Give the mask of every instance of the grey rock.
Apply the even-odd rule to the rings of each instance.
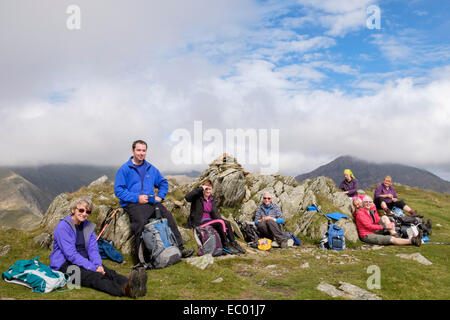
[[[106,175],[103,175],[103,176],[90,183],[88,186],[88,188],[93,188],[91,187],[99,186],[111,183]]]
[[[221,277],[220,277],[216,279],[210,282],[214,283],[219,283],[223,282],[224,279]]]
[[[374,294],[368,291],[346,282],[339,282],[340,285],[338,289],[334,286],[325,282],[320,282],[316,289],[325,293],[329,295],[334,298],[341,297],[348,299],[355,300],[382,300],[381,298]]]
[[[49,249],[51,249],[50,248],[52,244],[52,235],[44,232],[44,233],[41,234],[33,238],[34,243],[35,243],[42,248]]]
[[[249,201],[243,204],[240,209],[240,213],[239,220],[242,221],[252,221],[252,217],[256,210],[257,206],[254,200],[249,200]]]
[[[70,202],[68,199],[68,194],[63,193],[57,196],[50,205],[45,214],[40,224],[43,228],[45,233],[53,234],[54,229],[61,219],[71,214],[70,213]]]
[[[424,265],[432,265],[432,262],[427,259],[422,255],[419,253],[414,253],[410,254],[398,254],[395,256],[405,259],[407,259],[416,261]]]
[[[348,294],[354,297],[354,299],[359,300],[383,300],[375,294],[372,293],[368,291],[346,282],[339,282],[340,286],[339,285],[339,289]]]
[[[205,255],[198,257],[193,257],[185,259],[184,261],[189,264],[193,265],[203,270],[214,263],[214,257],[210,254],[205,254]]]
[[[6,256],[10,251],[11,250],[11,246],[9,245],[3,245],[5,246],[0,246],[0,257]]]

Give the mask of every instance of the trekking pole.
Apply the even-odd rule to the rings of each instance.
[[[427,244],[433,245],[431,244],[440,245],[450,245],[450,242],[425,242],[421,244],[424,245],[429,245]]]
[[[98,241],[103,234],[106,230],[106,229],[119,210],[120,209],[116,209],[114,210],[113,210],[111,215],[110,217],[106,219],[105,224],[103,228],[97,238],[96,241]]]
[[[317,210],[319,212],[327,219],[329,225],[330,225],[332,221],[331,218],[330,218],[327,216],[325,214],[321,209],[319,209],[318,205],[314,202],[313,201],[313,205]]]

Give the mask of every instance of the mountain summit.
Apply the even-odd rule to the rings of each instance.
[[[381,183],[384,176],[389,175],[393,178],[393,182],[428,190],[431,190],[443,193],[450,193],[450,182],[446,181],[431,173],[425,170],[409,166],[392,163],[384,163],[380,164],[367,161],[346,155],[337,158],[329,163],[319,167],[311,172],[299,175],[295,177],[299,183],[305,179],[320,176],[326,176],[331,178],[338,186],[344,178],[343,171],[348,168],[353,172],[359,184],[359,189],[364,189],[374,184]]]

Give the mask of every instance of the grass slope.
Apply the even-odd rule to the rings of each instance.
[[[195,267],[183,262],[165,269],[148,271],[148,293],[145,299],[175,299],[180,300],[201,299],[215,300],[230,299],[265,299],[270,300],[333,299],[315,288],[322,280],[336,286],[341,281],[348,282],[367,290],[366,282],[370,275],[367,271],[368,266],[377,265],[381,270],[381,289],[369,290],[384,299],[441,299],[446,300],[450,299],[449,245],[431,245],[398,247],[390,246],[377,250],[363,250],[359,245],[341,252],[319,250],[314,243],[306,243],[307,239],[303,239],[303,246],[281,250],[275,248],[268,252],[250,250],[246,255],[225,259],[216,259],[213,265],[202,271]],[[450,195],[433,192],[407,187],[396,187],[399,197],[433,221],[433,233],[431,241],[450,242]],[[0,258],[0,272],[6,271],[17,259],[30,259],[39,255],[41,262],[48,264],[50,251],[38,248],[31,239],[40,232],[28,233],[12,230],[0,233],[0,248],[8,243],[12,248],[8,255]],[[54,292],[47,294],[32,293],[30,289],[0,281],[0,299],[62,299],[66,300],[87,299],[121,299],[87,288],[65,292]],[[419,252],[434,264],[427,267],[415,261],[398,258],[395,254]],[[104,260],[105,265],[123,274],[128,274],[131,266],[131,259],[126,255],[124,263],[120,264]],[[196,248],[192,239],[186,246]],[[221,283],[211,282],[220,277],[224,279]],[[301,268],[307,261],[310,268]],[[369,188],[368,193],[373,194],[373,188]]]

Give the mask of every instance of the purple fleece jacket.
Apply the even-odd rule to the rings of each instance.
[[[76,249],[76,231],[75,226],[71,217],[67,216],[58,223],[54,231],[54,235],[53,250],[49,257],[50,259],[50,267],[55,270],[59,270],[62,265],[67,261],[71,263],[92,271],[96,271],[97,267],[102,265],[102,261],[98,249],[95,232],[95,224],[87,220],[83,222],[83,232],[85,240],[85,244],[89,259],[84,258]]]
[[[353,197],[358,195],[358,191],[357,193],[358,187],[358,181],[354,178],[349,182],[345,179],[342,181],[339,187],[340,189],[344,191],[348,191],[347,196],[349,197]]]

